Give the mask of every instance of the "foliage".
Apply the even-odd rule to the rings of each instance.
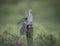
[[[37,38],[36,38],[34,43],[35,45],[36,46],[57,46],[58,45],[59,46],[60,44],[57,43],[60,43],[58,40],[60,40],[60,39],[59,39],[52,34],[39,34]]]
[[[25,12],[26,11],[28,6],[29,6],[29,2],[30,3],[32,4],[33,16],[33,28],[34,32],[33,35],[34,33],[33,39],[34,37],[34,46],[60,46],[60,0],[0,0],[0,46],[14,46],[16,42],[16,38],[19,42],[20,43],[21,42],[24,44],[21,46],[27,46],[27,42],[26,37],[25,35],[21,36],[23,35],[20,35],[20,29],[21,25],[17,25],[17,23],[23,16],[24,18]],[[10,33],[7,33],[8,32]]]

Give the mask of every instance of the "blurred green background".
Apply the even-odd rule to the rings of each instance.
[[[30,3],[32,5],[33,17],[33,22],[34,34],[34,38],[33,36],[34,40],[34,46],[60,46],[60,0],[0,0],[0,46],[10,46],[8,44],[8,40],[9,42],[13,41],[12,43],[14,44],[16,42],[14,42],[14,38],[13,38],[9,35],[7,34],[9,33],[3,33],[6,31],[12,34],[18,38],[18,40],[24,43],[25,44],[21,46],[27,46],[26,43],[27,45],[26,40],[26,36],[24,35],[20,35],[20,29],[21,25],[17,25],[17,22],[22,18],[25,16],[25,12],[29,6]],[[9,39],[10,37],[10,41]]]

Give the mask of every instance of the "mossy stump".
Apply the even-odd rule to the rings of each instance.
[[[28,46],[33,46],[33,28],[32,24],[28,24],[30,25],[27,25],[27,29],[26,33],[27,41]]]

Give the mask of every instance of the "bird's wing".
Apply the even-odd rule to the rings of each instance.
[[[23,17],[22,20],[21,18],[18,22],[19,25],[21,23],[22,25],[24,21]]]
[[[26,32],[26,26],[22,26],[21,30],[20,31],[21,35],[24,35]]]
[[[21,22],[22,26],[24,24],[26,24],[26,18],[21,18],[23,19],[19,19],[21,20],[17,23],[20,24]]]

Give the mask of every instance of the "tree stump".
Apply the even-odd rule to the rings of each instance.
[[[27,41],[28,46],[33,46],[33,28],[32,24],[28,24],[30,25],[27,25],[27,29],[26,33]]]

